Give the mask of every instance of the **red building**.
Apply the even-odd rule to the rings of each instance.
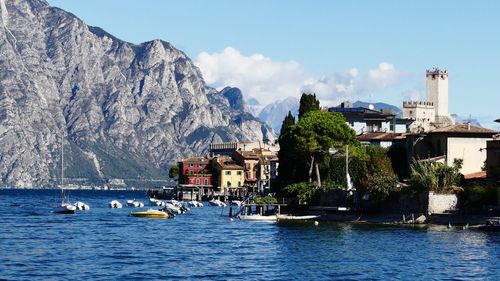
[[[210,163],[210,159],[202,157],[193,157],[191,158],[185,159],[179,162],[179,184],[196,186],[211,187],[212,185],[212,175]]]

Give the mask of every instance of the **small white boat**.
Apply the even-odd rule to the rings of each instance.
[[[226,203],[225,203],[221,201],[216,199],[213,199],[208,202],[210,206],[225,207],[227,206]]]
[[[112,208],[122,208],[122,204],[118,201],[117,200],[113,200],[109,203],[109,207]]]
[[[310,220],[319,218],[319,216],[317,215],[304,215],[300,216],[285,214],[278,214],[276,215],[277,221],[297,221]]]
[[[85,202],[78,201],[73,205],[75,206],[77,210],[89,210],[90,208],[90,206],[89,205],[84,203]]]
[[[276,222],[277,220],[277,219],[276,215],[262,216],[264,215],[256,214],[253,214],[249,215],[238,215],[239,220],[254,221],[272,222]]]
[[[195,200],[191,200],[193,201],[188,201],[188,206],[191,207],[197,208],[205,206],[203,205],[204,204]]]
[[[144,207],[144,204],[141,202],[134,199],[132,200],[127,200],[127,206],[132,207],[140,208]]]
[[[74,214],[76,210],[76,206],[73,205],[69,203],[61,203],[61,205],[53,208],[53,213],[64,214]]]
[[[153,206],[162,206],[163,204],[164,203],[160,200],[155,198],[149,198],[150,205]]]
[[[231,200],[230,206],[235,206],[240,207],[242,205],[242,201],[237,200],[233,200],[232,202]]]

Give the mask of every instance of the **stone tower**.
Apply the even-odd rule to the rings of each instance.
[[[448,111],[448,74],[446,70],[441,70],[437,68],[435,68],[426,71],[426,79],[427,97],[427,101],[433,102],[435,111],[435,123],[448,123],[453,122],[451,118]]]

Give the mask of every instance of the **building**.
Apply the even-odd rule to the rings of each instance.
[[[255,149],[251,151],[234,151],[233,158],[238,165],[244,167],[244,185],[248,187],[256,187],[258,179],[257,172],[258,167],[260,158],[260,154],[258,153],[259,149]]]
[[[212,169],[216,177],[214,177],[214,185],[219,189],[224,192],[229,191],[232,189],[240,189],[244,187],[245,176],[244,175],[244,167],[239,165],[233,160],[228,157],[222,156],[220,157],[215,157],[212,162]]]
[[[212,176],[210,164],[210,159],[202,157],[191,157],[193,158],[184,159],[179,162],[179,184],[212,187]]]
[[[461,173],[465,175],[481,171],[486,159],[486,151],[487,141],[491,140],[496,133],[495,131],[489,129],[473,126],[468,123],[467,124],[451,125],[435,129],[425,133],[406,135],[407,141],[407,150],[410,156],[416,159],[432,159],[436,161],[441,161],[449,166],[453,165],[454,159],[462,159],[463,163]]]
[[[405,142],[406,138],[404,133],[394,133],[390,132],[386,133],[382,132],[375,132],[371,133],[367,133],[363,134],[357,136],[358,141],[359,141],[363,144],[370,145],[379,146],[387,148],[391,147],[395,143],[401,144]]]
[[[435,128],[443,127],[453,125],[454,121],[448,111],[448,74],[447,70],[441,70],[437,68],[434,68],[426,71],[426,91],[427,97],[426,101],[403,101],[403,118],[409,121],[408,131],[414,133],[420,133],[424,131],[429,131]]]
[[[385,110],[378,111],[373,109],[373,107],[369,108],[359,107],[354,107],[348,102],[342,102],[339,106],[328,108],[328,112],[334,112],[341,113],[346,118],[346,122],[359,134],[367,133],[395,131],[395,127],[398,122],[395,115],[391,111]]]
[[[227,156],[232,157],[235,151],[251,151],[254,149],[268,149],[275,152],[279,152],[279,146],[272,144],[268,144],[267,142],[263,142],[257,141],[259,142],[232,142],[218,143],[210,144],[209,151],[211,156]]]
[[[416,132],[420,132],[429,131],[431,128],[431,122],[434,122],[435,118],[435,112],[434,103],[429,101],[403,101],[403,116],[407,119],[412,120],[411,125],[410,131]]]
[[[486,150],[487,151],[486,168],[487,178],[493,178],[500,179],[500,134],[498,134],[493,137],[493,140],[487,141]],[[500,123],[500,118],[494,121]]]

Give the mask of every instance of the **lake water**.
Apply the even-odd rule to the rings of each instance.
[[[71,191],[72,200],[84,201],[91,206],[91,210],[73,215],[52,214],[50,211],[56,192],[49,190],[0,190],[0,280],[62,280],[66,279],[101,280],[274,280],[359,280],[363,279],[444,280],[498,280],[500,276],[499,260],[500,254],[500,234],[440,227],[419,229],[408,227],[329,223],[294,225],[281,225],[272,223],[232,221],[221,215],[222,208],[204,206],[172,219],[150,219],[129,217],[130,208],[109,209],[106,204],[114,198],[123,202],[135,198],[147,203],[146,193],[135,191]]]

